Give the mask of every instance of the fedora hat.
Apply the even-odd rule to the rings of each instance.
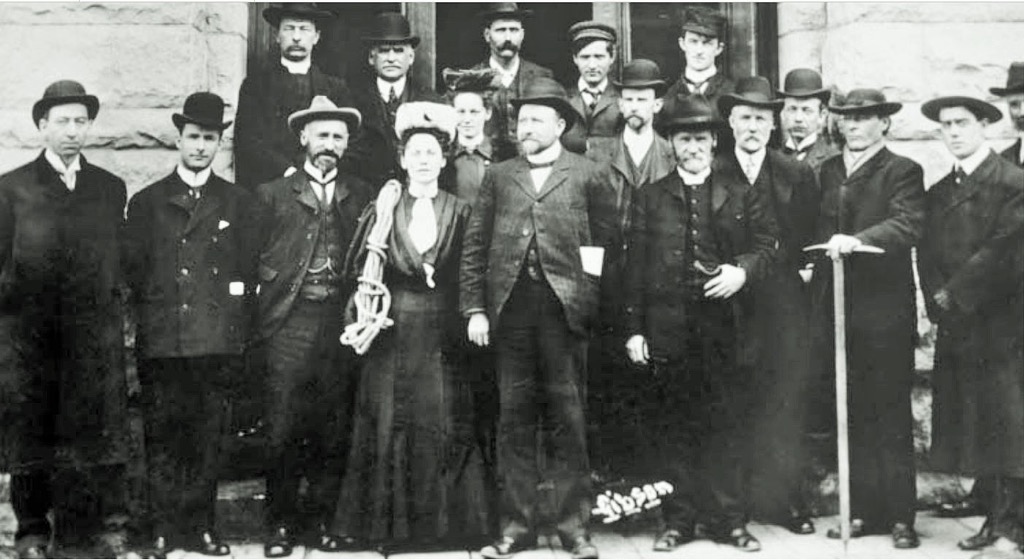
[[[667,137],[679,131],[716,131],[722,129],[725,125],[708,99],[701,94],[693,94],[680,99],[674,105],[670,113],[664,115],[662,120],[657,125],[659,133]]]
[[[1017,93],[1024,93],[1024,62],[1013,62],[1008,71],[1006,87],[1004,88],[994,87],[989,90],[992,94],[999,96],[1005,96]]]
[[[446,87],[449,91],[454,93],[469,92],[484,93],[490,91],[498,90],[497,73],[493,68],[471,69],[459,69],[445,68],[442,72],[442,77]]]
[[[784,101],[774,99],[774,91],[768,79],[760,76],[741,78],[736,85],[735,92],[724,94],[719,98],[717,103],[720,115],[727,118],[734,106],[739,105],[745,105],[763,109],[780,110],[784,104]]]
[[[32,112],[33,122],[37,125],[51,107],[65,104],[80,103],[86,106],[88,119],[95,119],[99,109],[99,101],[96,96],[87,94],[83,86],[79,82],[71,80],[60,80],[49,85],[45,90],[42,98],[33,105]]]
[[[654,88],[656,97],[662,97],[667,89],[667,84],[662,78],[660,68],[654,61],[646,59],[634,59],[623,67],[620,81],[613,81],[614,85],[620,89],[641,89]]]
[[[683,14],[683,20],[681,28],[680,36],[684,35],[686,31],[691,31],[708,37],[719,38],[724,37],[727,23],[725,16],[719,12],[708,8],[699,7],[686,9]]]
[[[361,113],[355,108],[344,107],[338,108],[327,96],[319,95],[312,99],[309,108],[300,110],[289,115],[288,120],[289,128],[297,135],[308,122],[320,120],[340,120],[347,123],[350,135],[361,125]]]
[[[551,78],[539,77],[526,84],[522,97],[509,101],[517,111],[522,106],[528,104],[549,106],[556,110],[567,122],[567,131],[576,121],[581,120],[580,115],[570,103],[565,89],[560,83]]]
[[[484,26],[488,26],[494,21],[500,19],[507,19],[516,20],[521,22],[525,19],[533,16],[533,11],[528,9],[519,9],[516,3],[512,2],[504,3],[489,3],[485,4],[486,9],[480,12],[479,14]]]
[[[875,114],[881,116],[889,116],[901,110],[903,104],[896,102],[888,102],[881,90],[863,88],[853,90],[838,100],[839,104],[829,104],[829,111],[840,115],[853,114]]]
[[[568,31],[569,40],[573,43],[585,40],[602,40],[614,43],[617,41],[617,31],[612,27],[608,25],[597,21],[590,20],[573,24]]]
[[[995,122],[1000,120],[1003,115],[1001,111],[993,105],[980,99],[968,96],[955,95],[957,96],[945,96],[932,99],[924,103],[921,107],[922,114],[933,121],[939,122],[939,116],[942,109],[953,107],[964,107],[972,113],[979,119],[986,119],[990,122]]]
[[[785,76],[783,89],[778,91],[778,94],[783,97],[789,97],[801,99],[818,98],[827,104],[831,96],[831,91],[823,86],[821,75],[813,69],[799,68],[790,71]]]
[[[265,21],[266,21],[276,28],[280,26],[280,22],[283,18],[288,17],[312,21],[319,26],[324,22],[335,18],[336,14],[322,7],[315,3],[287,2],[273,3],[268,7],[263,10],[262,15]]]
[[[361,38],[367,44],[410,44],[414,49],[420,44],[420,38],[412,33],[408,19],[399,12],[383,12],[375,16],[369,26],[369,33]]]
[[[233,121],[223,121],[225,104],[221,97],[211,92],[197,92],[188,96],[184,104],[182,113],[173,113],[172,118],[175,127],[181,130],[185,124],[192,123],[208,129],[225,130]]]

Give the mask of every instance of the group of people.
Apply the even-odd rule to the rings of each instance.
[[[288,557],[299,543],[322,551],[478,548],[484,558],[508,558],[553,533],[574,559],[599,557],[589,532],[596,469],[668,481],[653,549],[669,552],[695,539],[711,538],[751,553],[762,547],[746,526],[753,514],[803,535],[816,532],[801,485],[807,457],[804,433],[827,430],[833,368],[832,259],[845,261],[853,537],[889,532],[896,548],[917,548],[911,401],[917,321],[913,248],[929,318],[939,325],[935,371],[934,464],[978,478],[971,503],[986,515],[985,525],[959,547],[1018,550],[1024,540],[1024,153],[1020,140],[999,156],[986,143],[986,128],[1004,116],[993,104],[970,96],[937,97],[920,110],[938,125],[955,167],[926,192],[922,166],[885,148],[892,117],[903,107],[874,88],[833,95],[813,69],[791,70],[779,91],[758,75],[733,82],[717,67],[727,21],[710,9],[687,10],[678,38],[686,69],[673,85],[650,60],[631,60],[614,80],[617,31],[598,21],[579,22],[569,29],[579,80],[567,91],[548,70],[519,57],[530,10],[499,2],[480,15],[491,57],[474,68],[444,71],[445,95],[420,87],[408,75],[419,41],[401,13],[379,13],[364,38],[375,77],[358,89],[318,69],[310,57],[333,13],[313,4],[291,3],[267,7],[262,16],[275,27],[281,62],[247,76],[240,90],[235,127],[237,185],[211,172],[229,122],[221,96],[197,91],[171,119],[178,132],[176,168],[126,201],[125,181],[87,161],[80,151],[101,104],[76,81],[55,81],[31,110],[45,147],[36,160],[0,176],[0,270],[19,383],[11,491],[20,557],[118,557],[131,547],[157,559],[178,548],[224,557],[232,548],[217,535],[214,505],[224,440],[242,376],[259,375],[267,436],[265,557]],[[134,339],[144,416],[148,490],[144,537],[132,545],[116,521],[126,513],[124,479],[128,457],[124,341]],[[1024,136],[1024,63],[1014,63],[999,95]]]

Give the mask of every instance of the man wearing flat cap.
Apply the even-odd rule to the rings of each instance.
[[[460,309],[468,319],[467,336],[480,347],[494,343],[499,387],[498,452],[499,477],[502,481],[501,538],[480,551],[485,558],[507,558],[534,545],[543,528],[537,515],[542,487],[553,506],[555,529],[563,545],[576,558],[598,557],[587,530],[591,502],[584,412],[587,341],[597,313],[604,253],[615,241],[614,195],[588,159],[565,151],[558,138],[579,116],[568,101],[563,87],[552,79],[538,78],[527,86],[522,97],[512,102],[517,111],[517,136],[525,154],[487,168],[464,243],[460,277]],[[544,434],[543,456],[538,455],[537,434]]]
[[[580,75],[579,81],[569,91],[569,101],[583,118],[570,133],[581,136],[587,157],[602,163],[609,160],[621,127],[621,116],[617,102],[619,95],[617,87],[610,82],[610,71],[616,61],[617,33],[611,26],[595,21],[585,21],[574,24],[569,30],[573,61]]]
[[[973,477],[986,488],[981,504],[986,518],[980,532],[957,543],[963,550],[979,550],[990,546],[1011,552],[1024,542],[1024,322],[1024,269],[1020,265],[1024,249],[1024,171],[992,151],[986,141],[986,127],[1002,118],[1002,113],[990,103],[968,96],[937,97],[923,104],[921,113],[940,124],[943,140],[954,159],[953,170],[927,191],[927,221],[917,259],[928,317],[939,326],[933,383],[933,442],[931,457],[937,469]]]
[[[917,315],[911,250],[921,238],[925,215],[923,172],[918,163],[887,150],[885,138],[891,125],[891,118],[903,105],[887,101],[881,90],[853,89],[840,104],[832,104],[828,109],[839,117],[838,126],[845,142],[842,153],[826,161],[820,171],[821,199],[814,242],[827,244],[827,254],[817,256],[811,286],[813,331],[818,338],[813,355],[821,360],[819,371],[833,372],[834,340],[831,265],[830,258],[845,257],[847,320],[846,340],[849,375],[851,536],[891,533],[894,546],[902,549],[919,547],[919,538],[914,528],[916,492],[911,405]],[[885,254],[853,253],[861,245],[879,247]],[[829,538],[840,538],[838,529],[829,529]]]
[[[214,174],[211,167],[220,147],[223,132],[232,122],[224,120],[224,101],[214,93],[198,91],[187,98],[182,112],[171,116],[178,133],[179,164],[168,176],[141,190],[129,202],[122,254],[138,327],[136,341],[145,422],[150,526],[154,556],[165,557],[173,547],[215,556],[228,555],[231,549],[218,538],[213,522],[222,440],[226,435],[233,390],[240,380],[242,353],[247,340],[252,314],[249,295],[255,288],[259,208],[254,194]]]
[[[523,96],[526,86],[536,78],[554,78],[551,70],[522,58],[520,54],[525,36],[524,21],[532,16],[532,10],[519,8],[515,2],[485,3],[486,9],[480,13],[483,31],[483,37],[489,49],[489,60],[477,64],[473,69],[492,68],[498,73],[498,88],[491,100],[494,114],[487,128],[488,135],[493,138],[502,138],[511,145],[516,145],[517,138],[516,131],[517,122],[515,109],[510,101]]]
[[[802,432],[810,385],[809,304],[804,292],[803,269],[807,260],[802,250],[813,238],[819,200],[818,186],[811,166],[787,157],[768,146],[778,112],[783,109],[784,102],[775,98],[773,89],[766,78],[756,76],[738,80],[735,93],[724,93],[717,102],[720,115],[727,119],[733,135],[733,149],[718,155],[716,162],[721,170],[764,194],[778,225],[780,246],[774,266],[752,292],[755,309],[755,335],[760,356],[755,374],[745,389],[759,395],[757,407],[746,420],[749,427],[736,431],[742,446],[753,448],[746,465],[756,478],[753,484],[744,476],[735,477],[740,483],[731,489],[737,499],[746,496],[762,517],[784,525],[794,533],[807,534],[815,531],[801,492],[801,475],[805,465]]]
[[[634,205],[625,283],[627,354],[632,362],[647,369],[647,383],[657,386],[658,403],[649,409],[648,428],[656,436],[655,455],[649,462],[664,467],[662,474],[676,489],[663,503],[664,526],[655,540],[654,551],[669,552],[709,531],[717,539],[745,552],[760,551],[760,542],[746,530],[747,515],[734,488],[748,450],[736,433],[745,427],[743,418],[753,403],[746,388],[752,375],[751,290],[771,272],[778,242],[778,231],[768,193],[751,186],[735,173],[723,173],[712,163],[718,132],[725,127],[712,106],[701,94],[682,99],[660,125],[676,156],[676,170],[640,190]]]
[[[786,75],[783,89],[778,92],[784,102],[780,117],[780,121],[784,139],[783,153],[807,164],[817,173],[824,161],[837,154],[838,150],[829,142],[823,131],[828,115],[827,106],[831,97],[831,90],[822,87],[822,80],[819,73],[811,69],[793,69]]]
[[[666,116],[674,112],[676,103],[686,96],[697,93],[703,95],[714,105],[721,94],[733,91],[735,85],[716,64],[717,58],[724,52],[727,23],[725,16],[715,10],[703,7],[685,8],[678,43],[679,48],[683,54],[685,64],[683,73],[677,81],[670,87],[665,96],[665,108],[661,115]]]
[[[13,434],[10,453],[11,501],[17,521],[16,547],[21,558],[45,558],[52,535],[63,555],[113,557],[124,553],[124,535],[113,522],[125,513],[124,465],[127,459],[127,391],[123,350],[122,310],[123,279],[118,248],[127,189],[123,180],[89,162],[80,153],[99,108],[99,100],[76,81],[64,80],[50,84],[31,112],[45,147],[35,160],[0,176],[0,270],[4,270],[0,299],[3,314],[16,317],[11,337],[15,355],[14,372],[18,380],[15,425],[4,428]],[[53,507],[53,525],[46,514]]]
[[[301,165],[301,148],[284,121],[288,115],[307,106],[314,96],[325,95],[338,105],[350,103],[351,92],[343,79],[326,74],[312,62],[312,53],[320,38],[322,29],[334,19],[334,13],[314,3],[277,3],[263,10],[263,18],[276,29],[275,41],[280,49],[280,59],[246,77],[240,87],[235,128],[235,142],[236,180],[239,185],[250,188],[292,172]]]
[[[360,127],[361,117],[359,110],[337,106],[326,97],[316,96],[308,108],[289,115],[287,123],[307,153],[301,171],[256,187],[258,197],[267,208],[260,241],[257,336],[265,345],[267,374],[265,419],[268,423],[270,455],[267,476],[267,537],[263,550],[267,557],[290,556],[299,536],[311,536],[310,546],[327,552],[340,550],[344,543],[328,533],[344,471],[355,373],[351,351],[337,340],[344,327],[342,309],[351,288],[343,282],[342,265],[363,208],[373,199],[371,189],[365,182],[337,168],[351,136]],[[308,481],[306,508],[299,508],[299,481],[303,475]],[[311,519],[300,516],[301,511],[309,512]]]

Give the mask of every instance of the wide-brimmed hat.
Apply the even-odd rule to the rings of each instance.
[[[51,107],[65,104],[80,103],[86,106],[88,119],[95,119],[99,109],[99,101],[97,97],[86,93],[84,86],[77,81],[69,80],[60,80],[49,85],[45,90],[42,98],[33,105],[32,112],[33,122],[37,125]]]
[[[398,137],[410,130],[434,130],[447,135],[449,141],[454,138],[458,119],[458,115],[455,109],[448,105],[432,102],[408,102],[400,105],[396,112],[394,128]]]
[[[646,59],[634,59],[623,67],[621,74],[621,80],[617,81],[613,80],[613,84],[620,89],[641,89],[654,88],[656,97],[662,97],[667,89],[667,83],[663,80],[660,68],[654,61]]]
[[[375,16],[369,26],[368,33],[362,37],[363,42],[370,44],[410,44],[414,48],[420,44],[420,37],[412,34],[409,20],[399,12],[383,12]]]
[[[989,90],[992,94],[1000,96],[1005,96],[1017,93],[1024,93],[1024,62],[1013,62],[1008,71],[1006,87],[1004,88],[994,87]]]
[[[569,40],[573,43],[584,40],[602,40],[615,43],[618,37],[617,32],[613,27],[597,21],[589,20],[576,23],[571,26],[568,31]]]
[[[725,35],[727,23],[726,17],[718,11],[701,7],[686,9],[683,14],[680,36],[684,35],[686,31],[691,31],[709,37],[717,38],[721,39]]]
[[[813,69],[799,68],[790,71],[786,75],[784,81],[783,89],[779,90],[778,94],[783,97],[789,97],[801,99],[817,98],[822,100],[822,102],[827,104],[831,96],[831,91],[823,86],[821,75]]]
[[[485,3],[485,9],[478,14],[484,26],[489,26],[494,20],[505,19],[516,20],[521,22],[525,19],[533,16],[533,11],[528,9],[519,9],[515,2],[496,2],[494,3]]]
[[[221,97],[211,92],[197,92],[188,96],[184,104],[182,113],[176,113],[172,114],[172,120],[176,128],[181,129],[187,123],[192,123],[208,129],[216,129],[222,131],[231,125],[232,121],[223,121],[225,104]]]
[[[361,123],[361,114],[357,109],[348,107],[337,107],[327,96],[319,95],[312,99],[309,108],[300,110],[289,115],[288,120],[289,127],[297,136],[307,123],[318,120],[340,120],[347,123],[350,135],[356,131]]]
[[[336,14],[322,7],[315,3],[299,3],[284,2],[282,3],[274,3],[263,10],[262,15],[265,20],[276,28],[280,26],[280,22],[283,18],[288,17],[312,21],[319,26],[324,22],[335,18]]]
[[[483,93],[497,90],[499,86],[497,71],[489,67],[487,68],[461,69],[446,68],[442,70],[442,77],[447,90],[454,93],[467,92]]]
[[[576,121],[581,120],[581,116],[570,103],[565,88],[558,82],[551,78],[539,77],[526,84],[523,95],[519,98],[510,100],[510,102],[517,111],[522,106],[527,104],[542,105],[554,108],[567,122],[567,131]]]
[[[780,110],[785,101],[774,99],[774,91],[768,79],[760,76],[741,78],[737,83],[734,92],[721,95],[717,102],[720,115],[727,118],[734,106],[739,105],[744,105],[776,111]]]
[[[829,104],[829,111],[840,115],[853,114],[875,114],[881,116],[889,116],[901,110],[903,104],[896,102],[889,102],[880,90],[865,88],[852,90],[840,99],[833,99],[839,104]]]
[[[725,124],[707,98],[700,94],[694,94],[679,99],[672,107],[671,113],[663,114],[662,120],[655,123],[659,133],[665,136],[670,136],[679,131],[717,131],[723,129]]]
[[[997,107],[985,101],[974,97],[962,95],[955,95],[935,98],[924,103],[921,107],[922,114],[933,121],[939,122],[939,116],[942,109],[953,107],[964,107],[972,113],[979,119],[986,119],[990,122],[999,121],[1003,115]]]

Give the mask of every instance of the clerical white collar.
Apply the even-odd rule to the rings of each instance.
[[[796,151],[803,151],[810,148],[818,140],[818,133],[812,133],[798,143],[794,143],[792,137],[787,137],[786,146],[790,149]]]
[[[970,155],[962,159],[958,159],[955,165],[960,167],[967,176],[972,175],[988,156],[992,150],[987,144],[983,144],[982,146]]]
[[[689,68],[691,67],[686,67],[684,71],[684,77],[693,84],[701,84],[707,81],[717,74],[717,67],[713,63],[708,69],[700,71]]]
[[[176,168],[176,172],[183,182],[191,188],[198,188],[204,186],[208,181],[212,173],[212,168],[208,167],[197,172],[194,172],[188,169],[183,165],[179,163]]]
[[[436,197],[438,193],[438,183],[436,179],[430,183],[427,184],[417,183],[410,181],[408,188],[409,194],[415,198],[427,198],[432,199]]]
[[[389,99],[391,89],[393,86],[396,97],[401,97],[406,86],[407,80],[407,76],[403,76],[394,82],[390,82],[379,77],[376,78],[377,89],[382,99],[386,101]]]
[[[531,164],[544,164],[554,162],[561,155],[562,149],[561,143],[556,140],[552,145],[538,153],[527,155],[526,158]]]
[[[324,174],[320,170],[307,160],[304,165],[304,170],[311,179],[321,184],[327,184],[335,181],[337,174],[337,169],[336,167]]]
[[[54,152],[47,147],[44,151],[44,157],[59,174],[64,175],[70,172],[76,173],[81,170],[80,155],[76,155],[75,157],[69,165],[65,165],[62,159]]]
[[[705,183],[711,173],[711,167],[709,166],[703,170],[697,173],[690,173],[680,166],[677,166],[677,172],[679,176],[683,181],[685,185],[699,185]]]
[[[307,74],[311,67],[311,57],[307,57],[300,61],[293,61],[281,56],[280,63],[286,68],[290,74]]]
[[[590,92],[595,90],[601,94],[603,94],[608,87],[609,81],[607,77],[600,82],[597,86],[590,86],[581,76],[578,81],[578,90],[581,92]]]
[[[746,168],[745,163],[749,161],[752,161],[757,170],[760,170],[767,153],[767,148],[763,146],[757,151],[752,153],[746,151],[742,149],[737,145],[734,149],[735,154],[742,167]]]

